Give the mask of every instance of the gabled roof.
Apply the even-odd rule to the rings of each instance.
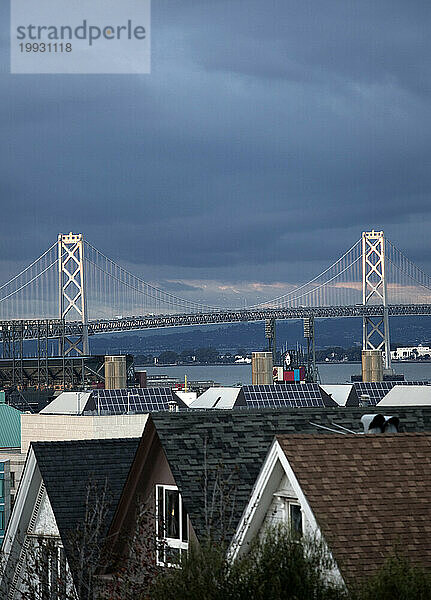
[[[353,384],[320,384],[320,387],[340,406],[358,406],[358,399]]]
[[[345,580],[362,578],[376,569],[395,548],[399,548],[413,562],[431,567],[431,510],[429,502],[431,495],[431,433],[411,433],[405,434],[361,435],[277,436],[278,441],[288,460]]]
[[[83,523],[86,509],[86,495],[90,481],[101,491],[106,481],[110,504],[106,519],[106,529],[101,532],[102,536],[106,533],[119,500],[128,473],[137,450],[139,439],[130,439],[110,439],[46,442],[34,442],[32,446],[57,524],[61,538],[66,549],[70,533]]]
[[[311,408],[336,406],[336,402],[316,383],[278,383],[280,384],[262,385],[253,385],[243,386],[242,389],[246,403],[249,408],[287,407],[294,408]]]
[[[239,405],[245,405],[245,401],[240,387],[210,387],[191,403],[190,408],[207,409],[213,408],[224,409],[231,409]]]
[[[336,403],[325,390],[324,386],[320,386],[315,383],[277,383],[279,384],[256,385],[248,385],[240,387],[213,387],[208,389],[191,404],[190,408],[221,409],[230,409],[243,407],[252,408],[304,408],[332,406],[336,406]]]
[[[101,414],[124,414],[128,412],[135,413],[147,413],[155,411],[168,411],[170,403],[174,402],[182,409],[188,409],[187,405],[178,397],[172,389],[168,387],[164,388],[155,387],[153,388],[135,388],[104,390],[94,390],[84,409],[86,411],[95,411]]]
[[[362,414],[371,412],[369,408],[284,409],[248,410],[172,413],[153,413],[151,417],[169,463],[173,476],[178,487],[198,538],[205,534],[205,508],[203,483],[207,474],[209,481],[207,490],[212,488],[215,472],[221,468],[221,478],[230,479],[230,484],[235,486],[235,501],[231,525],[233,534],[248,500],[268,450],[276,434],[307,433],[323,433],[311,422],[333,428],[333,422],[357,432],[364,432],[360,419]],[[400,418],[401,431],[416,431],[431,430],[431,408],[399,409],[394,411]],[[151,425],[147,424],[144,436]]]
[[[403,386],[395,385],[377,405],[378,407],[383,406],[415,406],[426,405],[431,406],[431,386]]]
[[[400,386],[427,386],[430,384],[426,381],[402,381],[390,380],[392,381],[372,382],[355,382],[353,385],[355,389],[358,399],[360,399],[362,395],[369,395],[370,405],[375,405],[381,401],[395,385]],[[349,398],[347,405],[351,405]]]
[[[81,415],[91,395],[91,392],[62,392],[40,411],[40,414],[52,414]]]

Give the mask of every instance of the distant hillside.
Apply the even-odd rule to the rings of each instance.
[[[171,328],[163,330],[152,330],[122,334],[91,336],[91,351],[96,354],[128,352],[133,353],[159,353],[165,350],[181,351],[182,350],[203,347],[213,347],[219,350],[236,350],[240,348],[248,351],[259,350],[266,347],[263,323],[240,323],[218,326]],[[350,347],[362,344],[362,323],[360,319],[346,318],[342,319],[324,319],[316,321],[316,347],[321,348],[332,346]],[[390,322],[392,344],[407,345],[428,344],[431,339],[431,317],[393,317]],[[302,321],[278,321],[277,326],[277,344],[279,348],[287,343],[289,347],[304,343]]]

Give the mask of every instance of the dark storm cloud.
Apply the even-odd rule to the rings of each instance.
[[[193,292],[202,291],[202,287],[194,285],[187,284],[183,282],[177,281],[170,281],[164,280],[159,283],[163,289],[167,291],[172,291],[179,292],[177,291],[186,292]]]
[[[0,10],[0,46],[3,59],[0,68],[0,204],[0,275],[8,275],[13,265],[28,262],[54,241],[59,231],[81,231],[98,248],[152,281],[172,280],[298,282],[331,263],[357,240],[364,229],[380,228],[412,258],[431,272],[431,255],[428,241],[431,228],[430,108],[430,6],[427,2],[271,1],[161,1],[153,3],[151,76],[13,76],[7,74],[7,16],[3,4]]]

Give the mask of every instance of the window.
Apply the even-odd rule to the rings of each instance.
[[[177,562],[183,552],[188,550],[188,517],[178,490],[177,486],[161,485],[156,485],[156,534],[159,547],[158,550],[157,562],[164,565],[171,566]]]
[[[40,537],[37,541],[35,548],[35,552],[36,562],[34,566],[35,576],[39,581],[39,596],[40,600],[51,600],[55,598],[59,600],[66,600],[66,589],[69,583],[66,571],[66,564],[64,551],[57,541]]]
[[[0,498],[3,498],[4,496],[4,479],[0,479]]]
[[[2,510],[0,510],[0,530],[4,530],[5,526],[4,511]]]
[[[302,513],[300,505],[292,503],[289,503],[289,521],[292,533],[297,536],[302,537],[303,532],[302,519]]]
[[[11,471],[10,474],[10,486],[11,488],[15,488],[15,472]]]

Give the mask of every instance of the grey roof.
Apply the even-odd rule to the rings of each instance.
[[[413,406],[426,405],[431,406],[431,386],[409,386],[395,385],[384,397],[377,405],[378,407],[383,406]]]
[[[251,493],[254,484],[275,434],[304,433],[329,433],[314,426],[310,422],[321,424],[332,427],[334,422],[354,431],[363,432],[363,427],[360,421],[362,414],[371,412],[369,408],[274,409],[256,410],[248,409],[228,411],[213,410],[206,412],[196,411],[172,414],[155,413],[151,415],[171,469],[198,538],[204,536],[207,531],[205,520],[205,502],[205,496],[210,500],[218,472],[220,482],[224,484],[232,517],[224,533],[229,536],[234,532]],[[431,431],[431,408],[397,408],[393,413],[400,417],[400,431]],[[208,481],[205,494],[205,477]]]
[[[358,402],[354,402],[355,398],[357,401],[357,398],[353,384],[320,384],[320,387],[340,406],[346,406],[350,396],[352,400],[348,405],[358,405]],[[354,395],[352,398],[352,389]]]
[[[395,385],[400,386],[413,386],[411,385],[420,386],[429,385],[429,381],[403,381],[389,380],[391,381],[373,382],[354,382],[353,385],[355,389],[358,400],[360,399],[363,394],[370,396],[370,404],[375,405],[379,403]],[[347,406],[357,405],[357,402],[352,394],[347,401]]]
[[[240,400],[240,404],[245,404],[244,398],[241,392],[241,387],[210,387],[191,403],[190,408],[208,408],[231,409],[238,405],[238,400]]]
[[[39,412],[42,414],[52,414],[81,415],[90,397],[92,392],[62,392],[44,408]]]
[[[86,506],[86,495],[90,481],[99,492],[107,484],[109,503],[105,529],[100,534],[105,535],[111,521],[139,443],[139,438],[121,439],[110,439],[45,442],[31,443],[36,458],[64,546],[67,551],[70,534],[84,521]]]
[[[314,383],[276,383],[278,384],[255,385],[248,385],[240,387],[214,387],[207,390],[191,404],[189,408],[222,409],[232,409],[244,406],[248,408],[279,408],[284,407],[297,408],[333,406],[337,404],[326,391],[324,387]],[[353,387],[349,385],[349,390]]]

